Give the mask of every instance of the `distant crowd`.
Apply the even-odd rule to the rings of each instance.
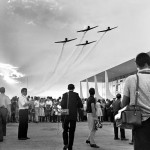
[[[61,122],[61,107],[60,105],[61,101],[61,97],[60,97],[57,99],[55,99],[49,96],[45,98],[37,97],[32,97],[28,96],[28,101],[32,101],[32,102],[29,106],[28,113],[29,117],[28,115],[29,122],[36,122],[34,123],[43,122]],[[98,99],[96,103],[97,109],[97,114],[99,117],[100,121],[108,121],[113,122],[113,112],[112,105],[111,105],[113,101],[108,99],[105,102],[105,99]],[[18,101],[18,97],[16,96],[11,99],[11,118],[8,118],[8,122],[18,122],[19,120],[19,114]],[[87,99],[82,99],[83,107],[78,109],[77,121],[79,122],[83,121],[87,121],[86,104]]]

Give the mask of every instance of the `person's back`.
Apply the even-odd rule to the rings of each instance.
[[[63,95],[62,99],[61,104],[62,109],[67,109],[67,104],[68,102],[69,115],[65,117],[67,118],[65,119],[76,120],[77,120],[77,108],[79,108],[83,107],[83,105],[80,98],[79,97],[78,93],[71,91],[68,92],[64,94]]]
[[[3,140],[3,136],[6,136],[6,122],[7,116],[8,114],[10,119],[11,115],[11,102],[8,96],[5,95],[5,88],[3,87],[0,88],[0,94],[1,92],[0,97],[0,142],[4,141]]]
[[[69,92],[63,94],[61,104],[61,108],[64,109],[69,109],[69,113],[70,114],[61,116],[62,121],[63,133],[63,141],[64,145],[63,150],[72,150],[73,145],[74,141],[74,135],[76,127],[77,115],[77,110],[78,108],[82,108],[83,106],[82,102],[78,94],[79,93],[73,92],[75,88],[73,84],[69,84],[68,87]]]
[[[137,104],[141,107],[142,113],[142,124],[141,126],[137,128],[135,127],[133,131],[133,136],[134,150],[149,150],[150,148],[150,106],[150,56],[146,53],[142,53],[138,54],[135,61],[137,66],[138,72],[137,74],[139,78],[139,86],[138,91]],[[137,79],[138,79],[136,75],[132,75],[128,77],[125,82],[124,90],[123,94],[124,94],[122,102],[122,107],[123,107],[130,104],[130,105],[135,104],[135,98]]]
[[[141,107],[143,115],[150,114],[150,74],[145,73],[147,74],[141,73],[140,72],[138,73],[139,79],[139,90],[138,103]],[[137,79],[136,75],[133,75],[129,77],[126,80],[126,86],[129,87],[125,90],[129,90],[130,94],[130,105],[135,104],[135,95],[136,85]],[[143,120],[145,120],[144,117]]]
[[[7,96],[3,93],[1,94],[0,95],[0,107],[8,108],[7,107],[7,105],[10,104],[10,100],[8,96]]]

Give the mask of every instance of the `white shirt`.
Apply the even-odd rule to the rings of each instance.
[[[11,102],[9,98],[9,97],[4,94],[0,94],[0,107],[4,107],[7,108],[7,106],[11,104]]]
[[[36,100],[34,102],[35,107],[39,107],[39,102],[40,101]]]
[[[48,105],[52,106],[52,101],[46,101],[46,105]]]
[[[140,107],[141,105],[142,114],[143,116],[147,116],[145,115],[150,114],[150,74],[146,74],[138,73],[139,79],[139,94],[138,96],[137,103]],[[135,103],[135,98],[136,84],[137,80],[136,75],[132,75],[128,77],[127,78],[125,82],[124,91],[124,95],[130,98],[130,105],[134,105]],[[143,117],[143,120],[145,120],[149,117]],[[146,70],[150,72],[150,69],[148,69]]]
[[[19,108],[19,110],[22,109],[28,109],[28,106],[23,106],[27,101],[27,97],[23,95],[19,96],[18,104]]]

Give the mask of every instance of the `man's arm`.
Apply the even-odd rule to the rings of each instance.
[[[77,93],[78,104],[78,108],[83,108],[83,104],[81,99]]]
[[[63,93],[62,99],[60,104],[62,109],[63,108],[65,107],[65,101],[64,103],[65,99],[64,97],[65,97]]]
[[[121,106],[122,108],[128,105],[129,105],[130,101],[130,98],[124,95],[122,101],[121,102]]]

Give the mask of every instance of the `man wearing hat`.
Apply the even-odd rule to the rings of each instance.
[[[74,135],[76,127],[77,115],[77,110],[78,108],[82,108],[83,106],[82,102],[78,94],[79,93],[74,92],[75,86],[73,84],[69,84],[68,87],[69,92],[64,93],[62,97],[61,106],[62,109],[67,109],[69,110],[69,114],[67,115],[62,115],[62,119],[63,135],[63,140],[64,146],[63,150],[72,150],[74,139]]]

